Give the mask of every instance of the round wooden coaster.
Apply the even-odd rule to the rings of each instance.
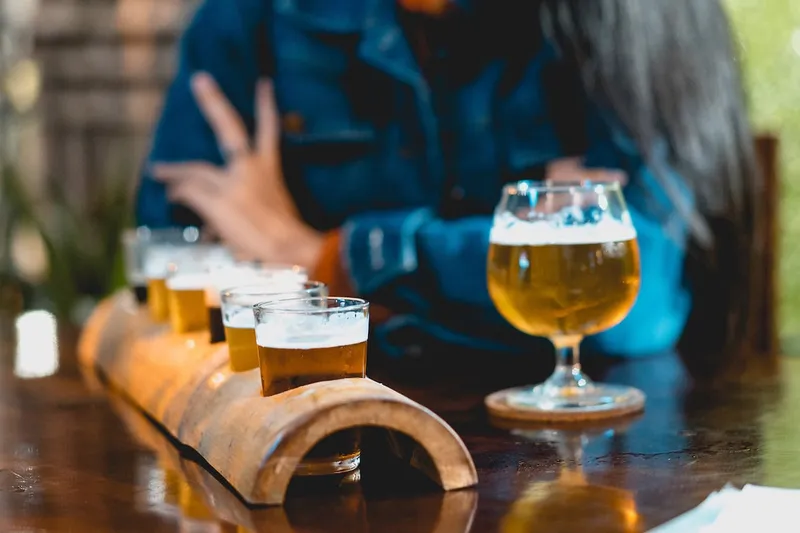
[[[525,421],[552,422],[582,422],[621,417],[642,411],[645,405],[646,395],[640,390],[630,387],[603,384],[603,388],[618,392],[618,396],[626,398],[621,402],[577,410],[573,408],[551,409],[538,409],[534,407],[519,407],[508,403],[508,395],[523,390],[529,390],[529,387],[518,387],[499,391],[489,395],[485,399],[485,404],[491,416],[501,419]]]

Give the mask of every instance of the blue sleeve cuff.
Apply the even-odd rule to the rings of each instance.
[[[357,293],[366,296],[374,293],[388,284],[406,275],[414,273],[419,265],[416,242],[417,233],[425,224],[434,218],[434,211],[428,208],[422,208],[409,211],[368,213],[352,217],[342,229],[342,250],[343,262]]]

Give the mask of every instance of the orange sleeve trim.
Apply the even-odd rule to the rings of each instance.
[[[355,292],[351,284],[348,276],[343,267],[340,256],[341,236],[340,230],[334,230],[326,233],[324,237],[322,248],[319,259],[315,268],[311,271],[311,276],[314,280],[326,283],[332,296],[355,296]]]
[[[358,296],[352,285],[348,274],[342,262],[340,253],[342,241],[341,231],[337,229],[327,232],[324,237],[322,248],[316,267],[309,273],[313,280],[322,282],[328,285],[330,296],[354,297]],[[370,308],[370,316],[373,323],[385,322],[392,314],[387,308],[371,303]]]

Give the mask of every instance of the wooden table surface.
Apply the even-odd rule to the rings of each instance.
[[[481,482],[477,488],[443,495],[411,477],[398,480],[382,471],[370,471],[365,461],[360,483],[353,479],[337,480],[338,487],[297,485],[284,508],[248,509],[188,452],[183,454],[123,399],[86,378],[75,363],[75,332],[53,333],[47,314],[0,319],[0,532],[47,532],[276,531],[419,532],[506,531],[645,531],[693,507],[728,482],[800,487],[800,426],[793,415],[800,406],[800,359],[783,358],[779,373],[746,386],[711,388],[690,379],[677,356],[667,354],[629,362],[607,361],[587,365],[594,376],[640,387],[648,394],[646,412],[637,418],[580,429],[548,428],[501,428],[490,423],[481,404],[486,392],[543,378],[549,364],[491,358],[477,367],[457,365],[439,375],[424,372],[415,379],[377,372],[379,379],[441,414],[461,435],[474,458]]]

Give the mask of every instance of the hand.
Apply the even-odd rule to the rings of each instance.
[[[621,170],[603,169],[589,169],[582,166],[582,158],[565,158],[556,160],[548,164],[545,180],[549,182],[578,182],[582,181],[605,182],[618,182],[622,185],[625,185],[627,181],[627,174]]]
[[[268,261],[292,262],[310,268],[315,266],[322,244],[322,236],[303,222],[285,185],[280,162],[278,117],[270,81],[260,81],[256,89],[257,131],[252,148],[242,119],[210,76],[201,72],[192,78],[192,89],[198,105],[211,127],[226,158],[227,166],[220,167],[201,161],[170,164],[153,164],[153,175],[167,186],[169,200],[182,203],[194,209],[211,229],[240,257]]]
[[[582,166],[582,159],[575,157],[555,160],[548,165],[546,173],[545,180],[548,184],[554,184],[570,182],[574,183],[586,181],[601,183],[611,183],[618,182],[622,187],[627,181],[627,174],[621,170],[601,169],[588,169]],[[547,195],[546,200],[537,206],[536,211],[547,213],[555,213],[566,207],[573,206],[581,206],[583,202],[582,195],[578,194],[569,196],[565,195]]]

